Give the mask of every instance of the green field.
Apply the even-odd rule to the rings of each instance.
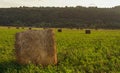
[[[46,67],[36,66],[32,64],[28,65],[20,65],[15,62],[14,48],[15,40],[15,35],[17,32],[24,31],[23,29],[14,29],[0,28],[0,73],[120,73],[120,30],[92,30],[92,34],[86,34],[85,35],[84,30],[76,30],[64,29],[63,32],[57,32],[57,30],[55,30],[56,41],[57,47],[58,63],[56,66],[52,66],[50,65]]]

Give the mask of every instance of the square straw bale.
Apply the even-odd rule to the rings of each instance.
[[[54,33],[52,29],[49,29],[45,30],[28,30],[24,32],[21,32],[16,34],[15,49],[16,55],[16,59],[19,64],[27,64],[32,63],[37,65],[40,64],[38,65],[43,65],[43,66],[51,64],[55,64],[57,63],[57,59],[56,46],[55,42]]]

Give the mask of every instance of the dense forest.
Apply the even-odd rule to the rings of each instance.
[[[43,27],[54,27],[65,28],[63,27],[70,28],[96,28],[113,29],[120,29],[120,6],[118,6],[111,8],[106,8],[88,7],[77,6],[75,7],[43,7],[26,7],[22,6],[24,7],[12,8],[0,8],[0,25],[3,26],[26,26]]]

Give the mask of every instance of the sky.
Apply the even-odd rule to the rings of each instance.
[[[56,7],[60,7],[71,6],[75,6],[73,7],[78,6],[83,6],[87,7],[92,6],[103,7],[101,8],[108,7],[112,7],[120,5],[120,0],[0,0],[0,8],[16,7],[24,6],[33,7],[38,7],[42,6],[47,7],[45,6],[54,7],[52,6]]]

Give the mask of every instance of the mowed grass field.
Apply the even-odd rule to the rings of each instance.
[[[12,28],[8,29],[7,27],[1,27],[0,30],[0,73],[120,73],[120,30],[92,30],[92,33],[90,34],[86,34],[85,35],[84,30],[77,30],[63,29],[63,32],[57,32],[56,28],[54,31],[55,31],[57,50],[58,60],[58,64],[54,66],[48,65],[50,66],[44,67],[40,66],[36,66],[32,64],[26,65],[20,65],[16,63],[15,58],[15,50],[14,46],[15,42],[15,34],[18,32],[24,31],[27,29],[16,29]]]

